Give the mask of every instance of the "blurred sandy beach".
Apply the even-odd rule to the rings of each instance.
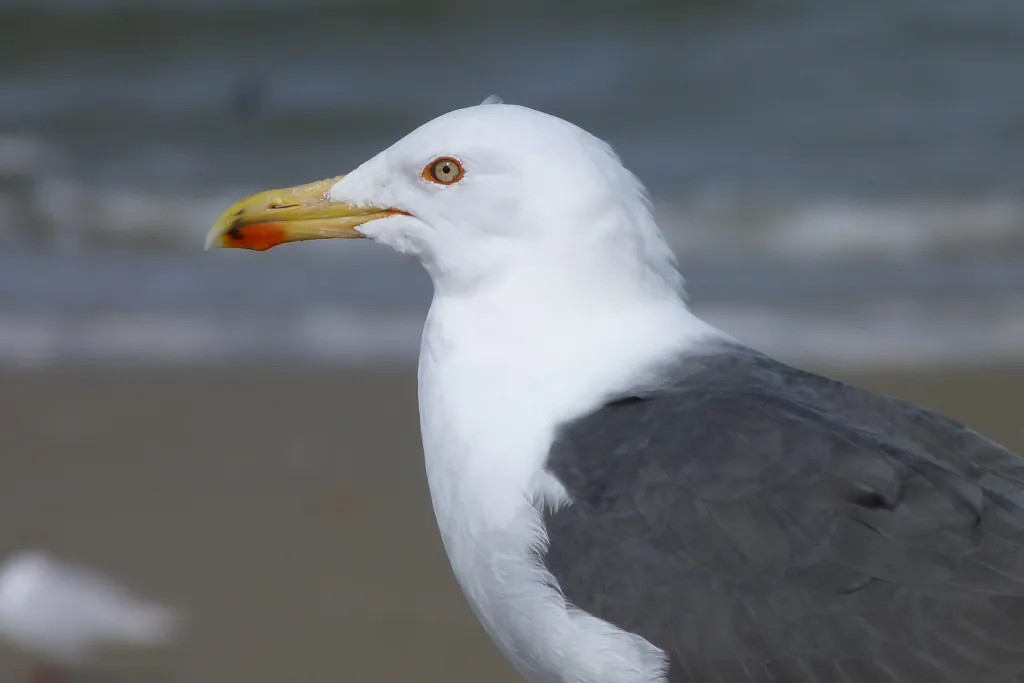
[[[439,541],[423,475],[413,368],[349,370],[341,366],[289,365],[77,367],[0,371],[4,410],[0,420],[5,468],[0,506],[0,549],[32,541],[105,570],[146,592],[183,607],[189,618],[186,636],[163,673],[167,681],[261,683],[350,681],[495,682],[519,680],[478,626],[453,579]],[[939,409],[1019,451],[1024,449],[1024,364],[951,370],[833,372],[829,373]],[[26,662],[5,650],[0,657],[0,680],[13,681]]]

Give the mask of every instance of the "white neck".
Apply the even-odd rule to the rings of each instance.
[[[554,602],[550,597],[537,596],[538,604],[531,613],[522,587],[541,583],[529,554],[544,538],[539,506],[557,507],[569,501],[563,488],[543,467],[557,425],[596,408],[612,393],[642,381],[644,372],[721,333],[694,316],[676,292],[586,294],[587,288],[553,289],[520,279],[470,296],[436,294],[425,325],[419,367],[420,416],[428,482],[442,537],[457,577],[484,626],[521,671],[533,680],[557,680],[535,670],[539,665],[519,656],[522,634],[536,631],[538,624],[525,622]],[[578,629],[567,626],[544,641],[557,649]],[[612,666],[594,654],[593,666]],[[546,647],[539,635],[532,648]],[[637,657],[648,656],[643,644]],[[549,623],[570,623],[558,617]]]
[[[602,299],[586,304],[562,291],[538,292],[538,305],[531,306],[523,288],[506,288],[469,297],[436,295],[425,324],[420,357],[419,380],[421,420],[428,470],[439,475],[440,469],[457,478],[463,490],[471,483],[492,505],[516,502],[493,497],[500,492],[518,498],[530,490],[533,477],[542,466],[554,427],[596,407],[605,397],[642,379],[641,373],[712,336],[717,332],[690,312],[682,300],[674,296],[657,296],[648,301]],[[441,484],[432,477],[431,485]]]

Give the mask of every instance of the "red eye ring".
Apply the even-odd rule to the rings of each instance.
[[[424,169],[422,174],[423,178],[431,182],[443,185],[451,185],[461,180],[464,175],[464,169],[459,161],[451,157],[441,157],[428,164]]]

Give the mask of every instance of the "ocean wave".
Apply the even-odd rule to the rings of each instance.
[[[688,200],[671,200],[655,206],[659,221],[677,252],[705,254],[762,254],[774,257],[796,259],[827,257],[908,257],[984,251],[996,252],[1024,250],[1024,198],[1008,196],[887,200],[843,198],[813,198],[786,201],[769,198],[754,202],[747,196],[725,194],[712,198],[698,197]]]
[[[127,311],[100,312],[0,311],[0,364],[11,366],[42,366],[71,362],[100,363],[212,363],[266,361],[331,363],[345,365],[413,363],[418,353],[423,313],[374,314],[338,307],[304,309],[294,314],[230,315],[173,311],[155,312]],[[945,366],[1024,361],[1024,320],[1018,313],[1024,306],[1020,299],[997,304],[963,306],[936,312],[909,302],[883,304],[858,312],[827,313],[719,305],[695,308],[699,315],[744,342],[785,361],[799,364],[849,368]]]
[[[951,197],[879,200],[850,198],[753,198],[745,193],[718,192],[656,199],[654,212],[674,248],[681,254],[714,256],[761,254],[794,259],[875,256],[899,257],[982,251],[999,253],[1024,251],[1024,196]],[[223,209],[254,188],[215,188],[197,197],[178,191],[131,190],[97,185],[61,172],[62,160],[58,150],[34,137],[0,137],[0,243],[29,245],[54,250],[77,250],[105,245],[145,247],[176,251],[200,249],[208,228]]]

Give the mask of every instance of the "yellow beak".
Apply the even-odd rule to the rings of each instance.
[[[358,207],[340,202],[330,202],[327,197],[330,188],[340,180],[341,176],[294,187],[263,192],[242,200],[225,211],[215,223],[207,236],[206,247],[240,248],[261,251],[289,242],[307,240],[337,238],[351,239],[364,237],[355,228],[370,221],[404,212],[376,207]]]

